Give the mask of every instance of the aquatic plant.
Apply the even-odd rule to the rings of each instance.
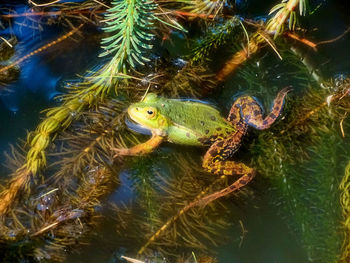
[[[224,81],[232,72],[236,70],[238,66],[245,62],[249,57],[255,53],[262,47],[269,44],[279,57],[278,52],[272,40],[269,35],[273,34],[275,38],[283,33],[285,28],[284,25],[289,19],[289,26],[290,30],[293,30],[295,26],[296,15],[294,9],[299,5],[300,13],[301,15],[305,14],[307,0],[293,0],[285,1],[283,0],[281,4],[279,4],[272,8],[270,13],[278,12],[271,18],[270,18],[266,24],[266,28],[258,26],[258,31],[248,38],[248,42],[246,46],[242,49],[236,52],[225,64],[221,69],[221,70],[217,72],[216,77],[217,81]]]
[[[28,138],[28,143],[31,147],[28,151],[26,163],[18,170],[7,190],[2,193],[2,202],[0,206],[0,214],[4,214],[17,195],[18,191],[28,183],[31,176],[37,174],[40,170],[46,166],[46,156],[45,151],[51,141],[51,139],[57,131],[66,129],[85,107],[91,107],[99,101],[104,99],[110,91],[117,87],[117,81],[126,78],[126,63],[133,67],[135,66],[134,61],[141,63],[145,58],[139,49],[148,49],[152,47],[144,42],[151,39],[150,31],[149,27],[154,20],[163,21],[152,14],[156,6],[153,2],[139,1],[125,1],[120,2],[114,2],[114,7],[110,9],[107,19],[106,31],[118,32],[107,38],[102,41],[102,44],[111,43],[104,47],[106,51],[103,56],[109,53],[115,53],[111,61],[101,68],[98,72],[86,77],[82,83],[75,87],[70,87],[70,92],[62,97],[62,105],[47,111],[46,117],[34,132],[29,133]],[[180,28],[179,24],[175,24],[176,28]]]
[[[157,158],[143,157],[125,163],[114,159],[110,147],[128,147],[138,143],[144,138],[126,130],[124,109],[132,101],[140,100],[148,90],[172,97],[188,96],[201,97],[213,91],[218,81],[225,81],[232,72],[237,70],[236,76],[244,84],[245,92],[260,91],[272,95],[281,86],[270,80],[276,78],[269,76],[266,86],[263,79],[258,78],[260,59],[248,61],[258,50],[267,45],[290,66],[284,76],[298,83],[299,97],[294,103],[288,101],[288,121],[256,136],[252,146],[247,146],[253,158],[252,162],[271,187],[268,191],[275,196],[274,202],[286,219],[290,228],[300,239],[310,259],[326,262],[339,260],[341,253],[341,241],[344,240],[344,263],[348,258],[349,234],[340,225],[342,211],[348,228],[348,170],[343,178],[344,166],[338,159],[349,154],[339,131],[347,132],[348,125],[344,120],[349,108],[347,93],[348,85],[346,81],[337,85],[329,84],[332,88],[319,90],[319,78],[307,70],[308,65],[299,62],[296,54],[284,51],[288,44],[278,42],[284,34],[288,22],[290,31],[295,29],[298,6],[300,15],[306,15],[306,0],[283,1],[270,11],[276,14],[266,23],[259,23],[235,17],[225,17],[222,12],[224,1],[169,1],[165,3],[140,0],[113,1],[105,16],[104,32],[108,34],[101,42],[102,56],[112,58],[96,70],[88,73],[77,82],[67,86],[68,93],[62,96],[60,105],[46,111],[44,119],[11,156],[12,178],[8,186],[2,190],[0,209],[2,220],[0,225],[2,245],[0,249],[6,251],[9,246],[25,251],[23,258],[65,260],[64,250],[88,233],[89,227],[99,223],[95,213],[103,206],[101,200],[117,183],[112,181],[122,169],[131,169],[132,187],[138,202],[114,206],[116,231],[124,245],[132,243],[140,246],[137,252],[134,246],[127,251],[142,258],[149,258],[157,253],[174,261],[178,259],[174,252],[182,251],[187,256],[193,249],[201,253],[216,245],[223,232],[231,225],[228,207],[233,205],[223,199],[209,204],[205,208],[191,205],[207,195],[226,187],[232,179],[224,177],[215,178],[202,171],[198,164],[201,160],[192,160],[188,155],[177,152],[168,155],[164,150],[161,154],[175,161],[170,166],[158,171]],[[153,51],[152,41],[170,27],[184,31],[172,17],[177,15],[189,18],[211,19],[208,29],[201,36],[196,45],[192,45],[186,61],[150,61],[149,53]],[[49,9],[55,5],[45,7],[42,15],[53,12],[74,29],[58,39],[23,57],[22,61],[79,31],[82,26],[81,20],[88,21],[84,11],[100,9],[107,3],[99,4],[93,0],[82,4],[63,4],[58,12]],[[228,45],[233,56],[215,76],[210,72],[208,60],[215,60],[213,53]],[[246,189],[235,194],[234,199],[244,200],[244,195],[253,194]],[[341,191],[335,190],[342,179]],[[302,205],[305,201],[311,209],[305,209]],[[148,70],[143,65],[154,62]],[[337,204],[341,198],[343,211]],[[26,245],[19,244],[21,240],[26,240]],[[330,170],[335,174],[329,177]],[[73,26],[79,21],[80,26]]]
[[[269,175],[274,191],[278,192],[279,199],[273,200],[285,216],[288,223],[305,247],[310,260],[322,262],[333,262],[339,259],[341,249],[342,231],[340,226],[341,210],[337,204],[340,197],[340,193],[337,188],[343,175],[343,158],[348,154],[344,146],[346,142],[339,133],[339,128],[338,124],[343,115],[341,108],[349,103],[347,98],[338,100],[343,96],[344,89],[334,94],[334,104],[338,104],[339,113],[327,109],[328,105],[310,107],[310,97],[305,95],[305,101],[299,104],[299,108],[303,107],[299,120],[280,132],[280,135],[270,133],[259,136],[258,149],[265,153],[269,161],[267,162],[260,157],[257,160],[257,165],[263,174]],[[318,94],[312,93],[312,99],[318,98],[321,105],[328,95],[322,97]],[[267,143],[275,147],[264,148]],[[279,164],[279,169],[271,170],[272,165],[276,168]]]
[[[224,24],[217,26],[213,26],[207,30],[206,35],[205,33],[205,38],[200,41],[199,44],[194,47],[191,55],[193,62],[207,60],[211,57],[210,54],[218,49],[219,47],[229,43],[229,44],[233,45],[238,42],[237,40],[241,35],[242,31],[240,27],[241,25],[240,18],[236,16],[226,20]]]
[[[155,36],[150,33],[156,16],[153,13],[156,7],[156,3],[139,0],[139,1],[133,0],[135,1],[115,1],[112,8],[108,10],[106,17],[106,26],[104,27],[104,31],[113,33],[110,37],[104,38],[101,43],[102,47],[106,51],[99,55],[104,56],[111,54],[114,54],[112,59],[98,77],[107,79],[106,81],[109,86],[116,81],[113,79],[118,77],[118,73],[122,72],[126,75],[126,62],[133,67],[137,64],[144,65],[144,62],[148,62],[150,61],[141,50],[149,50],[153,47],[148,42]]]
[[[192,14],[202,15],[201,18],[210,18],[212,19],[222,12],[223,7],[225,3],[225,1],[221,1],[203,0],[204,1],[198,0],[178,0],[175,2],[181,3],[185,4],[184,5],[182,9],[183,10],[187,11]]]
[[[285,22],[288,21],[288,26],[289,30],[294,30],[297,22],[297,17],[295,9],[298,7],[299,9],[299,14],[302,16],[307,13],[308,4],[308,0],[293,0],[289,1],[283,1],[279,4],[276,5],[271,9],[270,14],[276,13],[275,14],[272,19],[269,20],[266,27],[266,30],[274,32],[275,38],[279,35],[283,34],[285,30]]]
[[[296,58],[281,50],[284,58],[288,58],[288,62],[284,60],[289,70],[285,72],[274,72],[286,78],[292,79],[288,75],[293,73],[291,66],[295,65],[298,72],[298,81],[292,85],[298,90],[303,90],[297,97],[287,101],[287,113],[283,122],[267,131],[259,133],[258,138],[249,150],[254,156],[251,166],[257,167],[259,175],[267,177],[262,183],[268,185],[272,203],[276,205],[293,233],[302,244],[310,261],[325,262],[336,262],[340,259],[342,252],[342,240],[344,240],[344,230],[341,226],[342,216],[341,218],[342,209],[339,204],[339,200],[342,193],[337,188],[343,177],[346,157],[349,153],[346,148],[349,139],[343,137],[349,126],[343,121],[349,109],[348,81],[338,81],[332,84],[325,84],[328,88],[319,89],[319,83],[315,82],[306,68]],[[241,79],[250,80],[245,82],[245,89],[265,88],[261,85],[275,86],[273,81],[265,84],[264,78],[271,79],[265,74],[259,74],[260,69],[253,64],[243,66],[232,80],[241,84]]]
[[[189,154],[170,153],[173,165],[160,170],[151,169],[155,164],[147,157],[141,157],[130,164],[133,181],[132,187],[136,193],[137,202],[118,206],[114,206],[117,231],[121,245],[134,244],[130,249],[131,253],[134,249],[136,244],[140,246],[136,254],[142,258],[152,257],[155,250],[170,260],[178,258],[176,251],[189,251],[193,249],[201,251],[210,251],[212,246],[217,246],[224,234],[224,230],[231,226],[230,213],[221,216],[220,211],[227,208],[227,203],[219,201],[206,209],[188,206],[188,200],[195,200],[211,191],[222,188],[228,184],[226,177],[216,178],[208,175],[199,165],[199,160],[193,160]],[[251,194],[247,188],[234,196],[238,198],[246,198]],[[140,233],[146,234],[141,236]]]
[[[343,178],[340,185],[340,190],[342,191],[341,196],[341,201],[343,216],[344,216],[345,236],[343,246],[343,254],[341,260],[343,262],[347,262],[349,259],[350,251],[349,253],[350,248],[349,235],[349,220],[350,216],[349,209],[350,208],[349,201],[349,196],[350,190],[349,192],[349,187],[350,179],[349,181],[350,167],[350,163],[348,163],[345,169],[344,177]]]

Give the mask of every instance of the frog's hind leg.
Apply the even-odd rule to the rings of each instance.
[[[192,205],[203,204],[207,204],[218,198],[219,198],[239,189],[247,184],[252,180],[255,175],[255,170],[245,165],[245,164],[232,161],[225,160],[237,150],[239,146],[239,142],[244,133],[241,131],[237,131],[232,137],[219,141],[215,142],[209,149],[205,155],[203,161],[203,167],[212,173],[220,175],[240,175],[241,177],[229,186],[219,191],[204,197],[199,200],[194,202]]]
[[[205,205],[221,197],[225,196],[230,193],[238,190],[246,185],[253,179],[255,175],[255,171],[253,168],[249,167],[242,163],[231,161],[225,161],[223,162],[218,162],[213,164],[208,170],[215,174],[232,175],[241,175],[240,178],[227,187],[223,189],[212,194],[206,196],[197,201],[197,203]]]
[[[229,121],[237,123],[245,123],[255,128],[260,130],[269,128],[273,122],[277,119],[281,112],[284,102],[285,95],[289,92],[289,88],[285,88],[280,91],[274,101],[271,112],[264,118],[263,117],[262,110],[258,102],[253,98],[249,96],[246,96],[238,98],[232,107],[228,119]]]

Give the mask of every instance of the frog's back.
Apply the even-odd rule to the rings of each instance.
[[[165,99],[161,104],[161,113],[168,117],[171,123],[168,133],[169,142],[170,141],[177,143],[192,145],[207,145],[216,140],[218,136],[225,137],[233,132],[234,128],[221,116],[219,111],[213,107],[205,103],[183,100],[169,99]]]

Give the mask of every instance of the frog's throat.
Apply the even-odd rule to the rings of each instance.
[[[133,116],[129,114],[129,118],[133,121],[133,124],[130,126],[137,126],[137,129],[134,129],[127,124],[127,125],[130,129],[142,134],[147,134],[140,131],[142,130],[146,130],[149,131],[154,135],[162,136],[163,137],[167,136],[167,134],[166,130],[162,129],[160,129],[148,127],[145,125],[140,124],[137,119],[133,117]],[[131,123],[130,119],[129,122],[130,123]]]
[[[125,119],[125,123],[129,129],[138,133],[148,135],[152,135],[152,133],[150,129],[143,126],[137,123],[131,119],[127,117]]]

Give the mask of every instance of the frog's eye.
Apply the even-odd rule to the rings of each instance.
[[[146,115],[146,116],[148,119],[152,119],[156,114],[156,109],[152,107],[149,107],[145,109]]]

